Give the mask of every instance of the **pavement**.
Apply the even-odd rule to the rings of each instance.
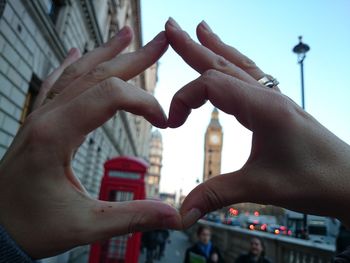
[[[191,246],[191,244],[188,239],[187,235],[180,231],[171,231],[170,238],[169,236],[170,243],[167,244],[164,257],[160,260],[155,260],[152,262],[157,263],[181,263],[183,262],[186,249]],[[140,255],[139,262],[139,263],[143,263],[147,262],[145,260],[146,252],[144,252]]]
[[[186,249],[191,246],[191,244],[188,239],[187,235],[180,231],[171,231],[170,234],[169,241],[166,246],[164,256],[161,260],[154,260],[153,263],[181,263],[183,262]],[[79,256],[79,257],[69,261],[69,263],[88,263],[88,253],[84,253]],[[137,262],[141,263],[145,263],[146,252],[144,250],[144,252],[140,254],[139,261]]]

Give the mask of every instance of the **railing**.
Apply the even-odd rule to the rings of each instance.
[[[335,254],[335,247],[331,245],[315,243],[305,240],[290,237],[275,235],[268,233],[257,231],[252,231],[236,227],[200,220],[197,224],[189,229],[188,233],[193,241],[194,240],[197,226],[202,224],[209,225],[212,229],[212,241],[221,251],[226,262],[234,262],[239,255],[245,252],[249,251],[250,243],[250,239],[255,236],[257,236],[263,239],[266,249],[266,256],[275,263],[325,263],[331,262]]]

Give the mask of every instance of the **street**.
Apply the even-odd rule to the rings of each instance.
[[[188,237],[182,232],[178,231],[172,231],[169,238],[170,242],[170,243],[167,244],[165,251],[165,256],[159,261],[154,259],[154,263],[179,263],[183,262],[184,256],[186,249],[192,244],[188,241]],[[140,255],[139,262],[140,263],[145,263],[146,252],[145,251]]]
[[[171,231],[169,239],[171,241],[167,243],[165,250],[165,254],[163,258],[159,261],[154,259],[154,263],[176,263],[183,262],[184,256],[186,250],[191,244],[188,240],[187,236],[182,232],[178,231]],[[88,255],[89,254],[85,253],[80,256],[74,260],[69,261],[69,263],[87,263],[88,261]],[[146,251],[144,251],[144,252],[140,254],[139,263],[145,263]]]

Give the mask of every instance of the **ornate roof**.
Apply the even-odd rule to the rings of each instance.
[[[218,128],[222,129],[220,128],[222,127],[219,121],[219,112],[216,107],[215,107],[212,112],[211,116],[211,120],[210,121],[209,126]]]

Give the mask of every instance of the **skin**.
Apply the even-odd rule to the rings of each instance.
[[[261,243],[259,239],[253,238],[252,239],[250,243],[250,253],[256,257],[257,258],[259,258],[262,252],[263,252],[263,248]]]
[[[209,229],[203,229],[199,235],[198,234],[198,239],[201,243],[206,245],[210,242],[211,238],[211,230]],[[218,262],[218,254],[214,253],[211,256],[211,261],[216,262]]]
[[[240,170],[214,177],[193,189],[184,201],[180,211],[186,228],[206,213],[234,203],[251,202],[276,205],[301,212],[336,217],[349,225],[348,205],[350,201],[350,147],[318,122],[289,98],[281,93],[278,88],[268,89],[256,81],[266,74],[249,59],[235,49],[227,45],[203,22],[197,26],[197,36],[200,44],[193,41],[189,36],[173,19],[169,19],[165,27],[168,40],[173,49],[193,68],[199,72],[201,76],[180,89],[174,96],[170,106],[168,123],[169,127],[175,128],[182,125],[192,110],[200,107],[208,100],[216,107],[229,114],[233,115],[239,122],[253,133],[250,157]]]
[[[198,236],[199,241],[204,244],[206,244],[204,245],[208,244],[211,238],[211,231],[208,229],[203,229],[203,231],[201,231],[201,232]]]
[[[82,244],[87,244],[117,235],[155,228],[182,228],[181,218],[175,209],[165,204],[155,201],[110,202],[100,201],[91,198],[74,175],[71,165],[72,156],[88,134],[111,118],[119,109],[143,116],[153,125],[162,128],[166,127],[166,116],[155,98],[140,88],[134,87],[126,81],[142,72],[157,61],[166,50],[168,45],[164,32],[159,33],[154,40],[138,51],[117,55],[130,44],[133,33],[129,27],[125,27],[110,41],[80,58],[78,50],[73,49],[59,68],[52,73],[44,82],[35,110],[29,115],[0,164],[0,223],[23,250],[33,258],[48,257]],[[46,94],[51,90],[59,94],[54,99],[45,101]]]
[[[200,44],[194,42],[171,18],[166,24],[166,34],[162,32],[143,48],[133,53],[119,54],[132,40],[132,30],[126,27],[107,43],[80,58],[79,52],[73,49],[59,68],[52,73],[44,83],[34,111],[27,118],[0,164],[0,223],[25,252],[34,258],[48,257],[77,246],[136,231],[164,228],[182,229],[190,226],[206,213],[234,203],[251,202],[276,205],[302,212],[337,217],[349,226],[350,218],[347,207],[350,201],[350,147],[334,135],[291,100],[280,92],[278,88],[268,89],[257,82],[265,74],[253,61],[224,43],[202,21],[197,28],[197,34]],[[89,133],[104,123],[120,109],[143,116],[153,125],[161,128],[170,127],[175,128],[182,125],[192,110],[204,104],[207,100],[223,111],[233,116],[253,133],[251,154],[246,163],[240,170],[218,176],[199,185],[186,197],[179,214],[174,208],[156,201],[109,202],[95,200],[89,196],[73,173],[71,162],[74,153]],[[175,94],[171,103],[168,121],[156,99],[141,89],[134,87],[126,81],[140,73],[158,60],[168,47],[168,42],[187,63],[201,74],[199,78],[187,84]],[[50,91],[59,94],[50,100],[45,99]]]

